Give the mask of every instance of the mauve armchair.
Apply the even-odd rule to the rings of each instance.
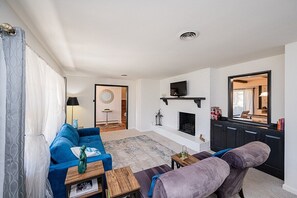
[[[227,152],[223,155],[221,159],[222,159],[228,163],[230,167],[230,173],[224,182],[218,189],[216,192],[218,198],[229,198],[233,196],[238,193],[241,198],[244,198],[243,190],[242,190],[244,178],[249,168],[257,167],[264,163],[268,159],[270,152],[270,147],[266,144],[258,141],[254,141],[237,148],[231,150]],[[192,155],[195,157],[203,161],[207,158],[211,157],[211,154],[207,152],[202,152]]]
[[[139,182],[141,187],[140,192],[140,198],[148,198],[148,191],[151,184],[151,178],[156,174],[164,173],[157,179],[153,193],[153,198],[204,198],[210,195],[216,191],[222,184],[227,176],[229,175],[230,171],[229,165],[223,160],[218,158],[213,157],[198,162],[194,164],[174,170],[172,170],[168,165],[164,165],[141,171],[135,174],[135,176]]]

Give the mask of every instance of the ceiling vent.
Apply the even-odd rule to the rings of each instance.
[[[192,40],[200,35],[199,34],[197,31],[197,33],[190,31],[189,32],[185,32],[180,35],[180,39],[183,40]]]

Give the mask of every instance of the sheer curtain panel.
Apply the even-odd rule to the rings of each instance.
[[[27,66],[26,73],[27,77],[26,92],[27,96],[26,109],[26,128],[25,151],[26,188],[27,193],[27,197],[52,197],[52,194],[48,180],[47,180],[50,162],[50,157],[49,146],[65,119],[65,115],[64,111],[65,107],[65,90],[64,79],[47,65],[47,63],[28,47],[26,49],[27,57],[26,62]]]
[[[245,89],[244,92],[244,109],[245,111],[249,111],[249,114],[253,114],[254,107],[253,106],[254,102],[253,99],[254,101],[253,96],[253,89]]]
[[[24,161],[24,145],[25,123],[25,52],[25,39],[23,30],[16,28],[16,34],[12,36],[7,35],[3,32],[0,39],[0,89],[1,87],[0,96],[0,135],[1,147],[0,155],[1,159],[0,182],[1,186],[0,188],[2,194],[0,196],[7,197],[21,198],[26,197],[25,186]]]

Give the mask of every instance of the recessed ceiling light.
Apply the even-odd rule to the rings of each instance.
[[[127,74],[123,74],[120,76],[124,77],[127,77]]]
[[[185,32],[180,35],[180,39],[183,40],[192,40],[197,37],[199,36],[199,32],[187,31],[189,32]]]

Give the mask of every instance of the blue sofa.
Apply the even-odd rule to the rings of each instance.
[[[112,159],[111,155],[106,153],[100,136],[100,132],[99,128],[94,128],[76,129],[68,124],[64,124],[61,128],[59,132],[54,140],[50,146],[51,162],[48,178],[50,182],[53,193],[55,198],[66,198],[66,187],[64,184],[68,168],[78,165],[78,160],[72,152],[70,148],[72,147],[84,145],[88,147],[97,148],[101,153],[101,155],[93,157],[89,157],[87,160],[87,163],[102,160],[104,167],[105,171],[112,169]]]

